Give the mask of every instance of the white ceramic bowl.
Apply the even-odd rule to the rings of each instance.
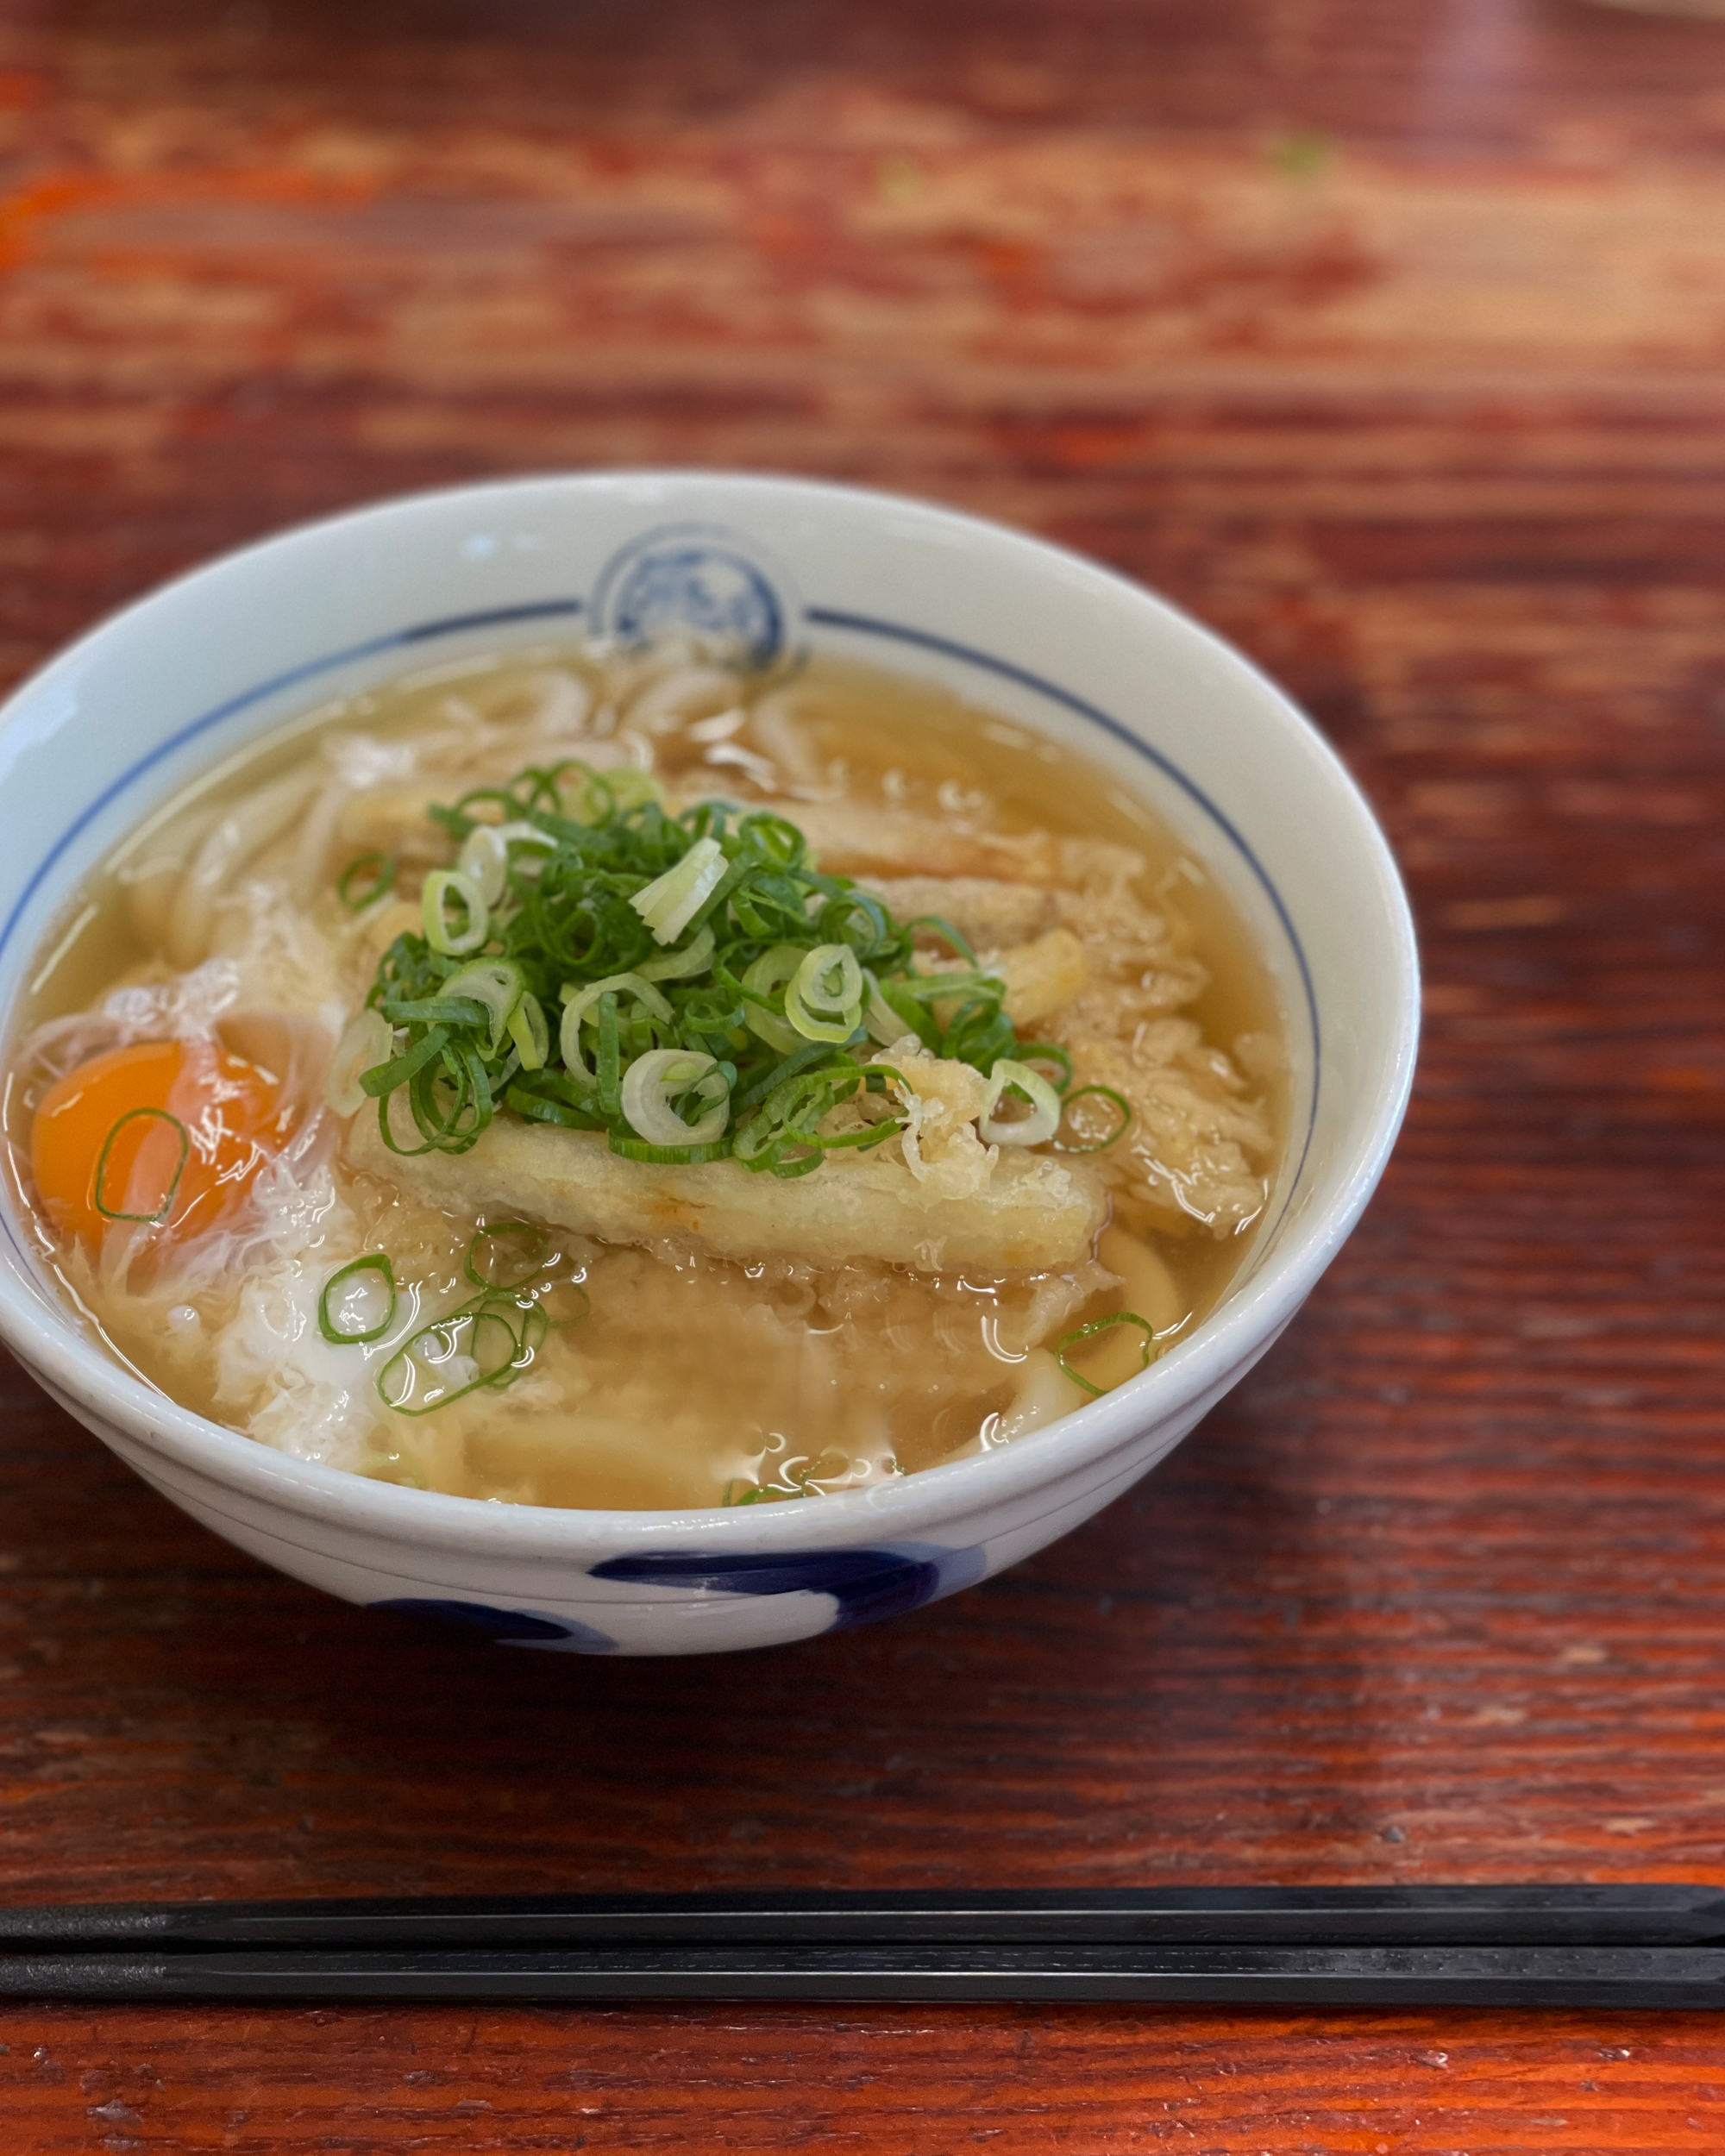
[[[409,498],[285,534],[176,581],[92,632],[24,686],[0,711],[0,1008],[9,1009],[81,878],[124,833],[194,774],[310,705],[440,660],[597,628],[627,636],[675,619],[741,630],[763,656],[802,642],[944,681],[1101,763],[1174,824],[1226,887],[1257,937],[1280,986],[1295,1075],[1292,1137],[1268,1219],[1226,1301],[1195,1334],[1138,1379],[1007,1449],[798,1507],[630,1513],[519,1508],[385,1485],[284,1457],[184,1410],[142,1384],[83,1336],[40,1270],[16,1219],[0,1217],[0,1334],[49,1392],[160,1491],[217,1533],[284,1571],[352,1601],[442,1614],[518,1644],[561,1651],[667,1653],[762,1646],[913,1608],[1007,1566],[1074,1527],[1150,1470],[1253,1364],[1288,1324],[1358,1217],[1389,1153],[1410,1086],[1417,1030],[1416,954],[1406,902],[1385,841],[1340,764],[1297,710],[1233,650],[1158,599],[1091,563],[1010,531],[901,498],[780,479],[676,473],[549,477]]]

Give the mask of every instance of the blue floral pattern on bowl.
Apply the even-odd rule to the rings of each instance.
[[[981,1578],[987,1564],[982,1549],[944,1549],[932,1545],[900,1547],[750,1553],[656,1551],[624,1555],[593,1567],[593,1577],[732,1595],[766,1596],[808,1592],[831,1595],[838,1611],[828,1630],[834,1631],[906,1613]]]
[[[907,1613],[981,1579],[988,1567],[984,1550],[910,1544],[900,1547],[764,1552],[643,1551],[607,1560],[593,1568],[591,1576],[618,1583],[750,1598],[810,1594],[831,1597],[837,1609],[826,1631],[837,1631]],[[459,1598],[395,1597],[370,1606],[474,1632],[504,1644],[558,1652],[604,1653],[618,1651],[618,1643],[599,1629],[568,1617],[541,1611],[509,1609]]]
[[[718,525],[675,524],[655,529],[641,536],[607,563],[594,590],[592,611],[599,632],[630,646],[681,631],[732,650],[755,668],[768,668],[786,655],[800,611],[779,573],[740,535]]]
[[[605,1653],[617,1651],[618,1643],[608,1635],[578,1620],[540,1612],[502,1609],[486,1604],[459,1599],[398,1597],[372,1603],[370,1607],[473,1631],[505,1644],[561,1652]]]

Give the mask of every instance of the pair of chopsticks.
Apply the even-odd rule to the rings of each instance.
[[[944,1892],[758,1893],[78,1906],[0,1910],[0,1996],[97,1999],[681,2001],[1157,2002],[1303,2007],[1421,2005],[1657,2008],[1725,2008],[1725,1890],[1691,1885],[1552,1885]]]

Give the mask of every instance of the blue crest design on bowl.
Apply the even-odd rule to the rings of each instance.
[[[831,1632],[906,1613],[981,1578],[986,1568],[985,1552],[980,1548],[944,1549],[937,1545],[908,1545],[898,1547],[750,1553],[650,1551],[605,1560],[593,1568],[593,1576],[612,1580],[756,1596],[808,1592],[828,1595],[838,1604]]]
[[[591,614],[598,631],[626,645],[642,644],[681,630],[734,654],[750,666],[764,669],[781,660],[791,648],[801,613],[781,571],[766,561],[759,547],[724,526],[684,523],[660,527],[643,534],[611,559],[597,580]]]
[[[501,1609],[485,1604],[457,1599],[403,1597],[383,1600],[368,1606],[373,1608],[398,1613],[472,1631],[505,1644],[561,1652],[603,1653],[616,1651],[618,1643],[604,1633],[577,1620],[544,1613]]]

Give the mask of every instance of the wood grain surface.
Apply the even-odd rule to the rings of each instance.
[[[219,547],[380,493],[499,472],[654,461],[787,468],[891,485],[1005,517],[1094,552],[1220,625],[1305,699],[1386,818],[1415,894],[1429,975],[1424,1064],[1407,1135],[1368,1218],[1285,1342],[1161,1471],[1070,1539],[987,1588],[883,1628],[711,1664],[592,1663],[490,1649],[348,1609],[272,1576],[179,1518],[10,1370],[0,1433],[0,1890],[8,1899],[561,1887],[1725,1877],[1725,1445],[1720,1313],[1725,1264],[1725,26],[1543,0],[719,0],[0,4],[0,673],[13,679],[106,610]],[[0,2014],[0,2147],[35,2152],[726,2149],[1325,2152],[1717,2152],[1725,2143],[1725,2027],[1701,2017],[1208,2014],[1103,2009],[149,2012],[42,2008]]]

